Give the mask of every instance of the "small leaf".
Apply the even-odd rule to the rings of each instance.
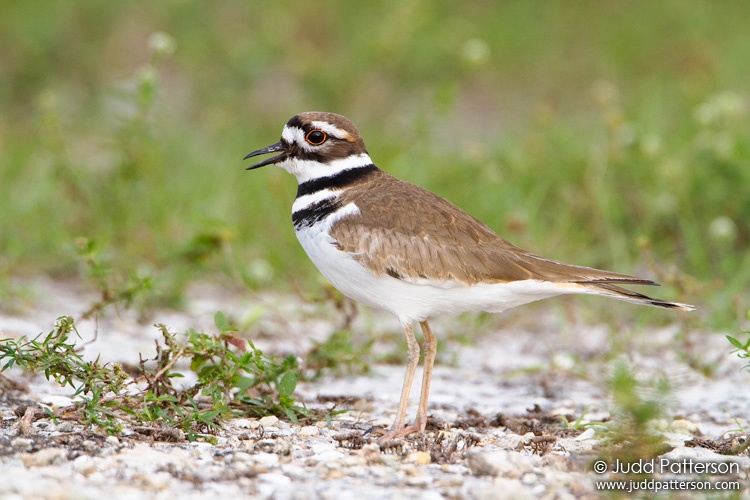
[[[241,390],[243,390],[254,386],[256,382],[254,378],[239,376],[233,384],[233,386]]]
[[[290,395],[294,392],[296,385],[297,381],[297,377],[295,372],[291,371],[287,371],[281,378],[277,386],[277,389],[280,397],[285,397]]]
[[[214,318],[215,324],[221,333],[231,330],[229,322],[225,315],[222,311],[216,311]]]
[[[243,352],[248,351],[246,346],[247,342],[243,339],[235,335],[229,334],[225,334],[221,336],[224,340],[238,349]]]
[[[739,349],[741,349],[744,347],[742,343],[738,340],[732,336],[726,335],[727,340],[735,347]]]
[[[284,408],[284,410],[287,416],[293,424],[298,424],[298,420],[296,412],[291,408]]]

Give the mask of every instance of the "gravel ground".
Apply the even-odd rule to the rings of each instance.
[[[730,354],[725,336],[707,331],[682,340],[679,353],[674,351],[676,326],[635,333],[612,327],[584,325],[563,315],[561,305],[521,309],[504,317],[435,319],[432,330],[443,340],[432,385],[428,434],[380,448],[371,429],[391,424],[396,409],[404,367],[376,364],[368,375],[333,377],[299,385],[295,396],[310,408],[328,408],[332,401],[345,401],[352,410],[326,423],[298,427],[273,417],[230,420],[212,443],[179,441],[180,435],[128,428],[119,436],[105,436],[70,421],[53,422],[34,410],[40,402],[55,407],[70,404],[70,390],[14,371],[4,373],[6,389],[0,391],[0,497],[5,498],[212,498],[324,499],[457,498],[598,498],[597,481],[618,479],[610,460],[604,473],[593,472],[602,453],[603,436],[592,429],[562,429],[560,415],[572,420],[584,413],[587,421],[605,421],[611,418],[605,380],[613,362],[602,354],[612,351],[612,335],[624,336],[626,346],[619,354],[646,379],[667,374],[673,387],[670,419],[663,424],[663,434],[671,449],[659,457],[653,478],[666,482],[700,480],[738,482],[733,498],[750,498],[748,455],[723,455],[727,447],[744,439],[750,402],[743,362]],[[328,336],[341,317],[326,305],[307,304],[295,297],[258,296],[209,284],[191,288],[185,312],[155,312],[145,324],[126,311],[78,325],[85,340],[97,336],[84,355],[104,361],[137,361],[139,352],[150,357],[159,334],[149,323],[165,323],[174,332],[191,327],[211,333],[214,311],[221,309],[241,323],[252,316],[260,318],[247,334],[264,353],[303,354]],[[0,339],[50,331],[56,317],[81,313],[96,296],[75,283],[39,280],[22,284],[28,298],[0,312]],[[363,311],[354,322],[352,330],[374,336],[399,330],[396,320],[387,315]],[[685,469],[685,464],[722,464],[728,472],[699,475]],[[715,368],[709,378],[696,368],[692,350]],[[480,332],[470,343],[456,341],[468,330]],[[394,343],[376,343],[374,351],[393,352]],[[675,498],[691,497],[696,491],[678,490]],[[410,413],[413,418],[419,388],[415,387]],[[659,468],[662,459],[683,468]],[[9,380],[17,385],[17,391],[6,388]]]

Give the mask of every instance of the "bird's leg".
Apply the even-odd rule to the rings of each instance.
[[[411,388],[419,360],[420,350],[419,345],[414,335],[412,327],[410,323],[404,323],[404,333],[407,343],[407,368],[401,394],[401,397],[396,418],[390,430],[378,440],[381,442],[386,442],[398,437],[403,436],[411,432],[405,432],[404,422]]]
[[[418,427],[418,432],[423,432],[426,427],[429,395],[432,372],[437,350],[437,341],[426,321],[422,321],[420,324],[423,334],[423,342],[424,362],[422,384],[417,416],[413,427]]]
[[[423,342],[424,362],[422,384],[417,415],[414,423],[411,425],[402,429],[397,436],[402,436],[425,431],[427,421],[428,401],[432,372],[437,350],[437,343],[436,338],[432,333],[427,321],[421,321],[420,325],[422,329],[424,339]]]

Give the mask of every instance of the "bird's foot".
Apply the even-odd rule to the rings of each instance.
[[[418,421],[411,425],[398,428],[392,428],[376,441],[380,445],[386,445],[397,439],[405,437],[414,434],[424,432],[426,425],[426,418],[424,422],[420,422]]]

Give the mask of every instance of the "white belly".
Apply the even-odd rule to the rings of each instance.
[[[327,224],[320,224],[302,228],[296,232],[299,241],[312,261],[331,284],[349,298],[368,306],[389,311],[403,323],[425,320],[436,315],[453,315],[465,312],[476,311],[498,312],[534,301],[576,291],[564,288],[549,282],[534,280],[527,280],[508,283],[483,283],[470,286],[455,283],[435,285],[425,281],[415,283],[387,276],[374,276],[348,253],[338,250],[334,241],[326,232]],[[339,210],[335,215],[340,216],[358,211],[356,206],[350,205]]]

